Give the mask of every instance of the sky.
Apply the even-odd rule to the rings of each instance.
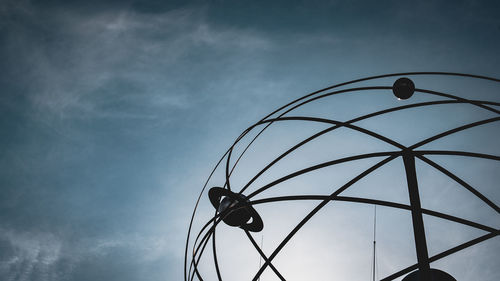
[[[0,276],[2,280],[182,280],[186,234],[196,199],[213,166],[243,130],[280,106],[308,93],[341,82],[378,74],[413,71],[448,71],[500,77],[500,4],[496,1],[174,1],[53,1],[0,0],[0,130]],[[331,215],[332,225],[319,222],[301,233],[278,264],[292,273],[286,280],[305,280],[294,257],[315,248],[323,256],[324,268],[329,268],[329,261],[345,269],[346,279],[355,261],[365,262],[361,253],[366,249],[351,237],[367,237],[369,246],[371,206],[354,210],[347,206]],[[457,280],[499,280],[499,242],[496,238],[476,251],[437,265],[455,272]],[[294,128],[278,126],[242,165],[250,170],[235,175],[235,182],[242,182],[273,155],[264,153],[270,147],[278,151],[322,127],[301,125]],[[498,89],[495,84],[416,78],[416,85],[499,102]],[[229,277],[236,272],[256,273],[259,258],[246,240],[240,255],[221,254],[225,263],[236,263],[225,267]],[[396,259],[402,266],[411,263],[411,243],[399,254],[386,245],[403,245],[404,240],[387,239],[385,248],[381,233],[380,274],[391,272]],[[497,203],[498,165],[452,165],[458,161],[448,161],[457,172],[476,171]],[[298,205],[285,221],[275,207],[261,207],[267,231],[288,229],[305,213]],[[327,104],[315,103],[300,114],[317,113],[340,119],[372,108],[371,99],[365,99],[360,107],[339,107],[332,116]],[[470,146],[498,154],[498,124],[482,131]],[[475,111],[468,116],[460,108],[431,113],[421,120],[428,125],[434,120],[465,122],[460,116],[475,118],[488,116]],[[408,143],[415,136],[408,132],[398,135],[387,119],[367,125]],[[333,223],[347,225],[337,240],[348,242],[334,245],[335,249],[322,251],[332,238]],[[299,156],[262,181],[268,180],[308,162]],[[344,136],[336,140],[352,142],[342,147],[342,154],[362,146],[366,150],[375,149],[376,144],[354,146],[358,139]],[[406,219],[403,215],[387,213],[385,228],[403,235],[406,230],[395,231],[393,225]],[[467,213],[498,227],[498,214]],[[437,248],[443,250],[463,237],[448,240],[436,233]],[[281,235],[266,234],[264,248],[268,254]],[[224,227],[228,241],[239,241],[241,233]],[[367,280],[370,271],[368,266],[360,273],[349,276],[353,280]],[[352,251],[352,260],[329,255],[336,251]],[[307,245],[308,235],[317,235],[317,244]],[[271,272],[266,271],[261,281],[275,280]],[[326,278],[331,272],[316,271],[318,278]],[[355,164],[348,172],[369,167]],[[209,276],[211,263],[208,258],[204,265]],[[461,211],[457,202],[448,211]],[[379,83],[392,86],[390,78]],[[213,185],[221,185],[220,178],[214,178]],[[381,209],[381,230],[385,223]],[[438,198],[430,192],[427,198]]]

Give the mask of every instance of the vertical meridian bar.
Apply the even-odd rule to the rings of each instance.
[[[427,247],[420,199],[417,180],[415,164],[415,158],[411,150],[403,150],[403,160],[407,179],[411,211],[415,243],[417,258],[421,281],[426,281],[430,280],[430,269],[428,252]]]

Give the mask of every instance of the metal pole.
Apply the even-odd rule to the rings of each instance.
[[[423,220],[416,173],[415,164],[415,158],[411,150],[408,149],[403,151],[403,159],[406,173],[412,217],[413,228],[415,243],[417,258],[421,281],[425,281],[430,280],[430,267]]]
[[[261,243],[260,247],[263,252],[263,234],[261,238]],[[259,269],[260,269],[262,265],[261,264],[262,260],[262,256],[260,256],[259,259]],[[259,275],[258,281],[259,281],[261,280]]]
[[[373,268],[372,275],[372,281],[374,281],[376,280],[375,275],[376,277],[376,213],[377,215],[376,211],[377,205],[374,205],[374,215],[373,234],[373,256],[372,263],[373,261],[372,270]]]

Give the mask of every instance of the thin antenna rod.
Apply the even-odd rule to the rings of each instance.
[[[376,209],[377,211],[377,205],[374,205],[374,215],[373,234],[373,262],[372,269],[373,267],[372,274],[372,281],[375,281],[376,279],[376,218],[377,214]]]
[[[261,268],[262,262],[262,256],[259,256],[259,269]],[[261,243],[260,247],[263,252],[263,234],[261,237]],[[259,275],[258,281],[260,281],[260,277]]]

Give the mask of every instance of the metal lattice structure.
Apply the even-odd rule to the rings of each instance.
[[[215,232],[221,221],[228,225],[241,228],[241,234],[245,235],[263,260],[262,264],[254,276],[246,278],[257,281],[266,269],[272,270],[280,280],[286,280],[278,269],[273,264],[273,260],[301,228],[320,210],[328,204],[335,201],[352,202],[389,207],[411,212],[417,262],[380,280],[388,281],[407,275],[404,280],[431,280],[439,274],[447,274],[431,268],[431,263],[492,238],[500,234],[499,226],[489,226],[480,223],[433,210],[422,208],[420,201],[415,160],[419,159],[454,181],[493,210],[498,216],[500,209],[494,202],[460,177],[427,157],[431,155],[448,155],[500,161],[500,156],[469,151],[447,150],[424,150],[419,148],[425,145],[450,135],[483,125],[500,121],[500,102],[467,99],[447,93],[415,87],[411,79],[405,78],[395,79],[401,77],[429,76],[434,77],[457,77],[463,79],[471,79],[495,84],[500,83],[500,79],[468,74],[436,72],[413,72],[409,73],[398,73],[369,77],[338,84],[312,93],[295,100],[279,108],[245,130],[221,158],[210,175],[198,198],[189,227],[185,250],[184,281],[204,280],[198,264],[205,251],[210,248],[213,253],[213,264],[219,281],[224,281],[217,258]],[[357,125],[358,122],[393,112],[404,111],[411,108],[422,108],[446,104],[464,104],[493,114],[493,117],[466,124],[440,133],[410,145],[406,146],[390,138]],[[248,187],[265,172],[288,155],[306,144],[322,136],[340,128],[347,128],[388,144],[395,148],[390,151],[361,154],[335,159],[295,171],[266,184],[247,194]],[[231,184],[231,174],[243,156],[264,131],[270,129],[273,123],[300,121],[328,124],[328,127],[295,144],[266,165],[243,186],[236,189]],[[409,99],[413,93],[431,95],[435,100],[391,107],[344,121],[316,117],[291,115],[294,111],[311,102],[337,95],[374,90],[393,92],[399,99]],[[342,185],[335,188],[331,194],[321,195],[308,194],[283,196],[254,199],[255,196],[279,184],[294,178],[327,167],[358,160],[378,157],[383,159]],[[261,218],[254,206],[276,202],[294,200],[316,200],[319,204],[296,225],[273,251],[269,256],[264,253],[250,232],[260,232],[266,223],[265,218]],[[369,174],[395,159],[402,160],[407,182],[409,205],[367,198],[342,196],[342,192]],[[431,256],[428,252],[424,224],[422,218],[423,214],[436,217],[485,231],[486,234]],[[215,210],[212,218],[201,227],[198,233],[193,233],[193,223],[200,200],[209,200]],[[224,186],[207,188],[215,170],[225,164]],[[256,130],[257,132],[239,155],[233,156],[234,149],[244,137]],[[393,78],[396,82],[391,86],[355,86],[359,83],[374,82],[382,79]]]

